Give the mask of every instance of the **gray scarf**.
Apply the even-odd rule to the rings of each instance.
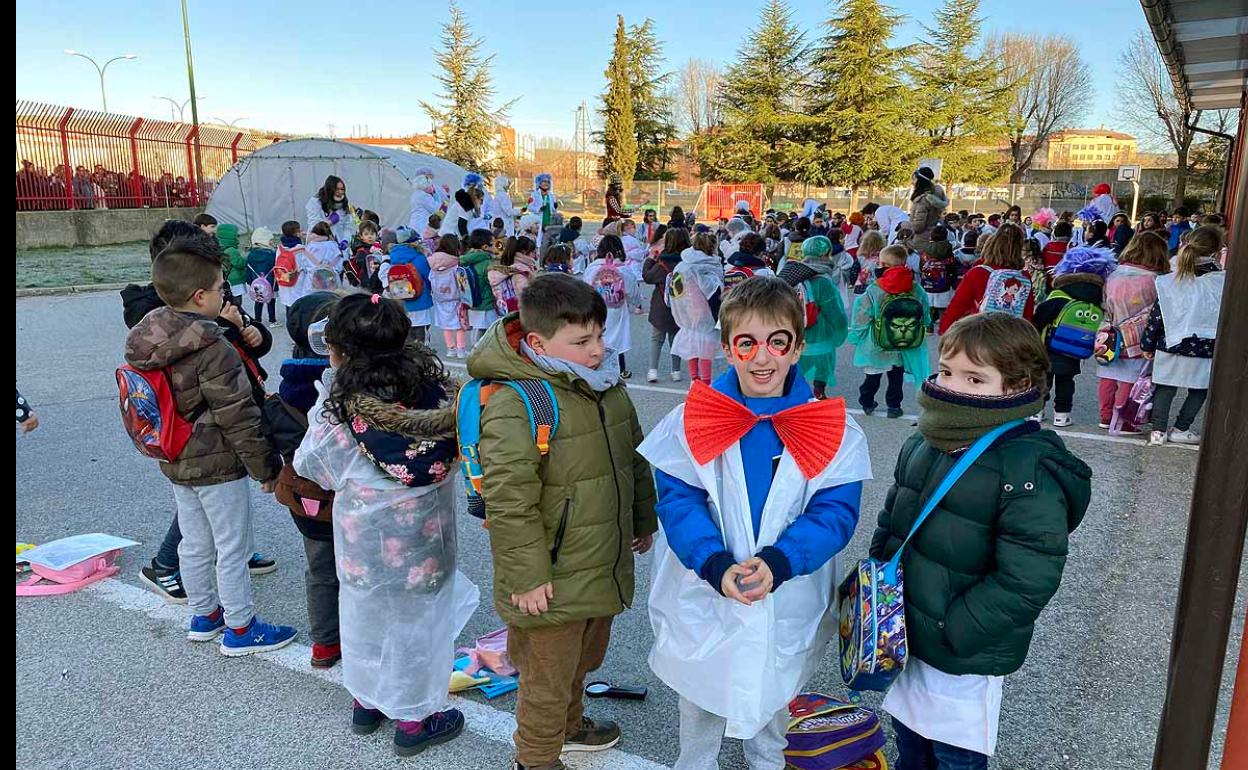
[[[603,359],[597,369],[592,369],[561,358],[542,356],[532,349],[525,341],[521,340],[520,351],[542,370],[553,374],[566,373],[584,381],[596,392],[605,392],[620,382],[620,375],[617,353],[609,348],[605,350]]]

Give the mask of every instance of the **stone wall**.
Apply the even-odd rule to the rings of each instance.
[[[192,219],[203,210],[198,208],[165,208],[153,209],[136,209],[86,210],[35,212],[16,212],[16,248],[96,246],[146,240],[168,219]]]

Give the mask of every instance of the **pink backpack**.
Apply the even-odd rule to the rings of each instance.
[[[460,651],[468,653],[471,661],[468,667],[463,670],[468,674],[474,675],[483,668],[501,676],[513,676],[517,672],[507,653],[508,628],[503,628],[478,638],[473,648]]]
[[[27,580],[16,585],[16,596],[48,596],[72,593],[86,586],[108,578],[118,573],[119,569],[115,564],[116,560],[120,553],[120,549],[114,549],[76,563],[62,569],[55,569],[36,563],[31,563],[32,576]]]

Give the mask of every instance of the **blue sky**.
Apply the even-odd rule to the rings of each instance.
[[[418,102],[435,94],[432,52],[447,14],[445,2],[370,0],[331,3],[320,0],[191,0],[190,13],[201,120],[242,118],[242,125],[293,132],[327,133],[331,122],[338,137],[365,123],[373,134],[402,134],[429,130],[429,121]],[[596,108],[615,25],[615,13],[622,12],[630,23],[653,17],[671,69],[692,56],[725,63],[732,59],[747,29],[754,25],[762,0],[711,3],[638,1],[612,8],[504,0],[462,0],[461,6],[494,59],[494,83],[500,100],[518,97],[510,121],[521,134],[571,137],[576,107],[583,99]],[[62,53],[69,47],[101,60],[124,53],[138,54],[138,60],[116,62],[106,72],[110,111],[168,118],[171,108],[159,95],[185,100],[188,92],[178,0],[18,0],[16,11],[16,98],[99,109],[99,79],[89,63]],[[1003,0],[984,0],[981,8],[986,30],[1060,31],[1075,37],[1092,67],[1098,93],[1084,126],[1113,125],[1114,65],[1121,47],[1144,22],[1138,0],[1052,0],[1042,4]],[[939,0],[893,0],[895,9],[908,17],[896,42],[913,42]],[[793,0],[791,6],[804,27],[815,29],[828,13],[827,2]]]

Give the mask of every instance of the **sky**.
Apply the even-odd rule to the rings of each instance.
[[[190,20],[200,119],[284,132],[347,136],[367,128],[371,135],[404,135],[429,131],[430,122],[419,101],[437,99],[434,53],[448,4],[423,0],[189,0]],[[498,103],[515,98],[510,122],[520,134],[572,138],[577,106],[583,101],[597,109],[618,13],[630,24],[654,17],[669,70],[696,56],[722,65],[731,61],[765,0],[728,0],[714,3],[637,0],[614,8],[506,0],[461,0],[461,7],[492,61]],[[161,96],[184,102],[189,96],[179,0],[18,0],[16,8],[16,98],[98,110],[100,106],[99,77],[89,62],[63,53],[70,48],[104,61],[114,56],[135,53],[138,59],[114,62],[105,73],[109,111],[169,119],[172,105]],[[1051,0],[1042,4],[1003,0],[983,0],[984,31],[1058,31],[1074,37],[1092,68],[1097,94],[1082,127],[1114,126],[1114,70],[1119,51],[1145,22],[1138,0]],[[915,42],[940,0],[891,0],[895,10],[907,17],[894,42]],[[827,0],[790,0],[798,24],[815,32],[829,12]]]

